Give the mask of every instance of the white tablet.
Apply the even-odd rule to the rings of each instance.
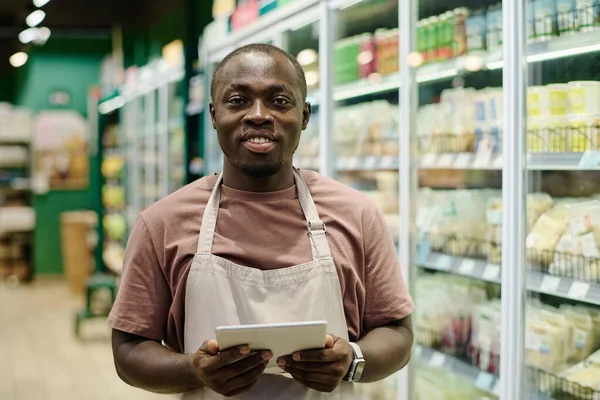
[[[290,355],[298,351],[324,348],[326,343],[327,327],[327,321],[311,321],[307,322],[232,326],[221,326],[216,328],[216,338],[222,351],[232,347],[243,345],[247,345],[253,350],[270,350],[274,355],[265,372],[270,373],[281,371],[277,365],[277,359],[282,356]]]

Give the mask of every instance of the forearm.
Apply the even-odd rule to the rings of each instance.
[[[165,394],[183,393],[203,387],[194,374],[192,356],[173,352],[159,343],[154,341],[129,335],[118,331],[113,331],[113,348],[116,370],[121,379],[129,385],[153,392]]]
[[[389,376],[406,366],[410,360],[413,341],[412,325],[409,316],[396,324],[392,324],[374,329],[358,342],[366,362],[361,381],[365,383],[376,382]]]

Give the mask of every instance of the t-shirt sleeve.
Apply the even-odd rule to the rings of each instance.
[[[365,225],[363,230],[364,234],[366,300],[363,322],[363,326],[366,332],[394,321],[405,318],[413,312],[414,308],[413,300],[408,291],[401,273],[400,264],[392,237],[384,217],[378,210],[374,210],[370,216],[365,214],[364,221]]]
[[[111,328],[158,341],[163,340],[166,330],[169,310],[171,303],[171,292],[153,243],[151,235],[144,219],[140,216],[132,229],[126,249],[121,280],[116,300],[108,319],[108,323]]]

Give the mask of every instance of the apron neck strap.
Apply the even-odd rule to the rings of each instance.
[[[300,173],[294,167],[293,171],[299,200],[302,210],[307,222],[307,230],[310,238],[313,260],[319,260],[331,258],[331,254],[328,242],[326,236],[326,227],[320,218],[315,204],[309,189]],[[197,253],[211,254],[219,208],[221,192],[221,186],[223,178],[222,172],[218,177],[211,195],[204,211],[197,246]]]

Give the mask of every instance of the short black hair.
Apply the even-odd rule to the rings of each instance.
[[[284,50],[269,44],[256,43],[243,46],[235,50],[226,56],[217,66],[212,76],[211,89],[211,96],[214,102],[217,87],[220,82],[223,68],[230,60],[239,55],[254,53],[261,53],[269,55],[282,55],[288,59],[291,62],[295,69],[300,87],[304,100],[306,99],[308,90],[307,86],[305,73],[302,67],[294,56]]]

